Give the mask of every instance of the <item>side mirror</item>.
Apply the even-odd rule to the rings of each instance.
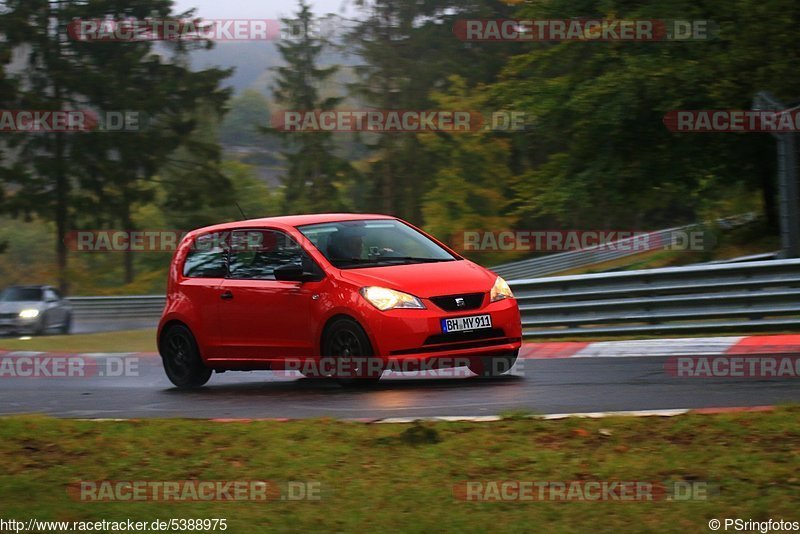
[[[307,277],[301,265],[292,264],[288,264],[279,267],[274,270],[275,279],[279,281],[302,282],[306,281]]]

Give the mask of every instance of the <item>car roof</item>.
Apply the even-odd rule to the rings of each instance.
[[[284,227],[295,227],[313,224],[318,224],[362,220],[378,219],[393,220],[397,218],[379,214],[330,213],[328,214],[318,214],[296,215],[253,219],[215,225],[197,229],[191,232],[192,235],[209,232],[231,230],[241,228],[246,228],[263,226]]]

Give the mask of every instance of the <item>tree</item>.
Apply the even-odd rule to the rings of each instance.
[[[14,100],[16,88],[13,82],[6,76],[5,69],[11,58],[11,51],[10,47],[4,47],[0,49],[0,109],[6,109]],[[0,186],[0,211],[3,211],[4,194],[4,190]],[[3,239],[0,243],[0,253],[6,252],[8,244]],[[0,143],[0,161],[4,158],[3,148],[5,148]],[[0,18],[0,35],[4,34],[2,26],[4,20]],[[2,179],[2,171],[0,168],[0,179]]]
[[[347,161],[335,155],[330,132],[282,132],[281,136],[285,148],[283,155],[287,163],[287,170],[284,179],[284,213],[302,213],[336,211],[347,206],[340,193],[352,179],[354,171]],[[339,97],[320,97],[320,87],[336,73],[338,66],[319,67],[319,58],[326,45],[325,41],[315,34],[315,21],[309,6],[304,0],[300,0],[296,19],[284,19],[282,23],[295,29],[295,37],[279,44],[279,50],[285,65],[275,68],[277,76],[273,92],[274,100],[287,110],[307,112],[331,110],[340,102]]]
[[[83,72],[80,63],[71,51],[74,45],[67,37],[66,27],[69,21],[81,15],[79,3],[74,1],[49,2],[45,0],[11,0],[6,3],[6,10],[0,15],[2,38],[10,48],[21,47],[28,50],[28,59],[24,75],[25,81],[16,101],[22,109],[57,111],[72,108],[78,103],[78,95],[72,89],[78,83]],[[8,141],[14,155],[10,166],[3,170],[3,179],[15,190],[5,207],[12,215],[38,215],[55,222],[56,228],[55,242],[60,287],[65,292],[67,288],[66,272],[67,262],[66,234],[70,223],[70,198],[74,186],[72,157],[74,136],[61,132],[49,134],[18,134]]]
[[[453,28],[457,20],[467,18],[494,18],[510,16],[515,8],[492,0],[357,0],[362,13],[349,35],[349,42],[362,63],[354,69],[358,80],[350,86],[354,96],[368,106],[384,110],[430,110],[435,103],[430,97],[433,91],[445,91],[451,76],[456,75],[470,87],[493,81],[507,57],[515,51],[521,50],[517,43],[500,48],[459,41],[454,34]],[[431,188],[430,173],[438,163],[426,154],[416,135],[394,134],[365,137],[370,153],[363,164],[366,168],[361,182],[367,209],[398,215],[416,222],[423,220],[420,200]]]
[[[241,94],[232,98],[229,105],[230,110],[225,117],[220,129],[220,139],[223,145],[230,146],[256,146],[263,147],[265,143],[262,129],[270,123],[270,109],[266,97],[259,92],[249,88]]]
[[[426,230],[444,240],[450,240],[452,245],[458,249],[464,244],[464,231],[512,229],[516,220],[510,215],[512,202],[510,194],[514,178],[510,165],[510,141],[489,130],[483,129],[477,131],[449,134],[425,133],[418,136],[423,148],[438,165],[428,176],[434,185],[424,197],[422,208]],[[464,80],[456,75],[450,78],[450,89],[446,94],[433,92],[431,96],[438,109],[458,111],[465,109],[482,109],[487,105],[488,97],[484,89],[469,91]]]
[[[497,102],[535,118],[535,127],[516,141],[524,160],[523,177],[515,191],[521,202],[519,212],[528,227],[542,220],[573,227],[656,227],[692,221],[735,188],[763,189],[768,219],[775,220],[770,208],[774,191],[774,147],[767,134],[693,134],[668,132],[661,120],[668,111],[683,109],[749,109],[756,90],[766,87],[790,98],[800,95],[800,88],[793,73],[800,64],[797,47],[792,44],[800,16],[797,4],[783,0],[723,2],[719,0],[692,1],[672,0],[655,4],[633,4],[621,1],[554,0],[523,4],[521,17],[537,19],[560,18],[562,13],[577,13],[591,18],[668,19],[680,12],[686,20],[716,20],[720,25],[718,37],[706,41],[662,43],[593,42],[530,43],[530,50],[509,60],[492,91]]]
[[[135,230],[132,216],[137,204],[153,200],[152,181],[159,171],[168,171],[173,178],[173,205],[185,208],[218,196],[229,186],[217,167],[220,155],[217,138],[204,138],[198,133],[210,121],[217,121],[229,93],[218,86],[229,72],[216,69],[191,71],[184,56],[190,46],[211,46],[207,43],[168,43],[159,54],[154,53],[152,42],[94,43],[71,39],[66,28],[73,19],[171,17],[171,0],[144,0],[133,5],[121,0],[93,3],[78,1],[14,0],[3,16],[6,39],[14,46],[28,50],[28,69],[19,76],[25,78],[25,91],[19,102],[25,108],[54,110],[91,108],[102,118],[107,111],[123,111],[139,115],[139,130],[118,132],[56,133],[19,136],[18,149],[20,156],[5,173],[14,190],[11,213],[36,214],[56,222],[56,244],[61,288],[66,291],[67,250],[64,238],[68,229],[87,221],[94,225],[120,224],[125,230]],[[133,258],[130,253],[125,254],[125,282],[133,281]],[[186,189],[199,193],[188,197]]]

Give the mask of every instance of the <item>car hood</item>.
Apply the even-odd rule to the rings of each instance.
[[[466,260],[449,262],[415,264],[341,270],[343,279],[360,286],[379,286],[404,292],[423,298],[470,293],[489,292],[497,276],[486,269]]]
[[[0,313],[17,313],[25,309],[36,309],[41,310],[41,302],[33,301],[29,302],[21,301],[13,301],[11,302],[0,302]]]

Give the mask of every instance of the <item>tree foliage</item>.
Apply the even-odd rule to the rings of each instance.
[[[283,208],[286,213],[332,212],[345,209],[346,203],[342,194],[355,172],[349,163],[334,153],[334,146],[329,132],[281,132],[285,149],[283,153],[287,168],[284,179]],[[296,19],[284,19],[284,24],[296,29],[295,37],[277,45],[285,65],[275,68],[276,78],[273,88],[273,99],[287,111],[313,112],[333,109],[341,99],[337,97],[323,97],[320,92],[321,86],[336,73],[338,67],[319,67],[319,58],[326,46],[325,40],[316,34],[314,16],[305,0],[299,0]]]

